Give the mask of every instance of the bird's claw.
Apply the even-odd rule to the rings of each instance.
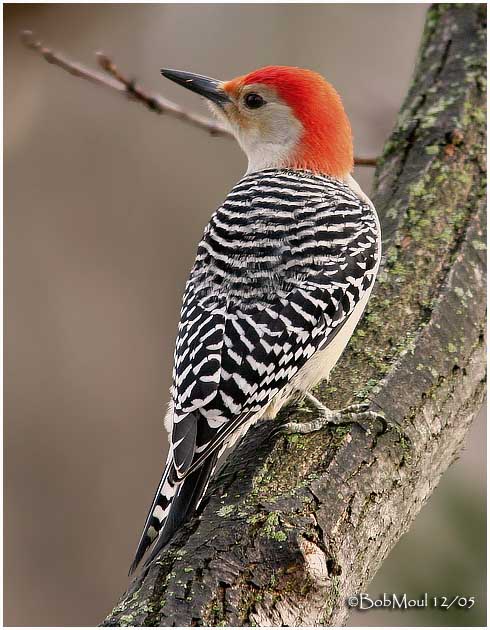
[[[367,434],[371,433],[373,422],[379,422],[382,424],[382,431],[383,433],[392,428],[396,428],[399,432],[399,427],[396,423],[386,419],[383,413],[371,410],[369,402],[356,403],[339,410],[330,410],[325,407],[310,395],[310,400],[316,408],[317,414],[315,419],[305,422],[289,422],[281,426],[281,433],[290,434],[306,434],[318,431],[330,425],[358,424]]]

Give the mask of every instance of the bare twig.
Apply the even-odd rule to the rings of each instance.
[[[50,63],[59,67],[73,75],[99,85],[116,91],[132,100],[139,102],[155,113],[166,114],[202,129],[214,136],[232,137],[231,133],[220,123],[201,115],[192,113],[172,101],[158,94],[151,94],[145,91],[132,80],[123,75],[113,61],[104,52],[97,52],[96,57],[99,65],[109,76],[77,62],[71,61],[64,56],[43,45],[41,41],[35,41],[33,32],[25,29],[21,34],[21,40],[26,47],[37,53]],[[356,157],[354,161],[356,166],[376,166],[376,158],[362,158]]]
[[[42,42],[34,40],[32,31],[26,30],[21,32],[21,40],[26,47],[40,54],[49,63],[54,64],[73,75],[90,81],[96,84],[111,88],[124,93],[124,87],[117,82],[109,79],[101,73],[89,69],[82,65],[67,59],[63,56],[43,46]]]
[[[355,156],[354,161],[355,166],[363,166],[376,167],[377,163],[377,158],[368,158],[356,157]]]
[[[99,72],[81,64],[70,60],[64,56],[44,46],[41,42],[34,39],[32,31],[26,30],[21,33],[21,39],[25,46],[41,55],[46,61],[59,67],[73,75],[87,80],[93,83],[109,88],[145,105],[149,109],[159,114],[167,114],[184,121],[194,126],[205,130],[213,135],[230,136],[231,134],[225,127],[209,118],[188,112],[177,104],[157,94],[149,94],[144,91],[132,81],[124,77],[117,69],[114,63],[103,53],[97,53],[98,63],[110,76]]]

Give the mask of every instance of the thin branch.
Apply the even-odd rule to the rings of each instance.
[[[377,158],[370,158],[356,157],[355,156],[354,161],[355,166],[359,166],[376,167],[377,163]]]
[[[103,53],[97,53],[98,63],[110,76],[99,72],[79,63],[71,61],[64,56],[44,46],[42,42],[34,40],[32,31],[24,30],[21,34],[21,40],[26,47],[37,53],[50,63],[59,67],[73,75],[91,82],[116,91],[123,95],[144,105],[153,112],[160,114],[167,114],[202,129],[214,135],[226,136],[231,137],[231,133],[220,124],[206,117],[191,113],[175,103],[157,94],[149,94],[143,90],[132,81],[124,77],[117,69],[114,63]]]
[[[101,73],[94,71],[68,59],[62,55],[54,52],[50,49],[46,47],[39,41],[33,40],[33,32],[29,30],[25,30],[20,33],[21,40],[26,47],[38,53],[49,63],[54,64],[73,75],[87,80],[96,84],[111,88],[120,92],[124,92],[125,88],[119,82],[111,80]]]
[[[158,94],[149,93],[123,74],[106,54],[102,52],[96,52],[97,63],[105,71],[103,73],[71,60],[47,47],[40,41],[35,41],[33,32],[25,29],[21,34],[21,40],[27,48],[37,53],[48,62],[61,68],[72,75],[89,81],[93,83],[116,91],[130,99],[141,103],[150,110],[158,114],[171,116],[206,131],[214,136],[231,137],[233,136],[223,125],[209,118],[188,111],[176,103]],[[354,161],[356,166],[376,166],[376,158],[356,158]]]

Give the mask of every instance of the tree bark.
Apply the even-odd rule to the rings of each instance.
[[[211,486],[201,516],[182,528],[159,558],[135,581],[102,625],[196,626],[267,626],[342,625],[350,614],[345,598],[363,590],[431,494],[445,470],[457,456],[470,425],[483,401],[485,381],[485,174],[485,86],[486,17],[484,5],[436,5],[429,9],[413,82],[377,169],[374,199],[382,220],[384,239],[384,263],[365,315],[329,382],[320,384],[315,394],[328,406],[335,408],[366,399],[391,422],[399,423],[399,430],[377,422],[363,428],[355,424],[328,428],[311,435],[279,435],[276,424],[263,420],[249,431]],[[279,420],[300,421],[308,417],[306,408],[286,409]]]

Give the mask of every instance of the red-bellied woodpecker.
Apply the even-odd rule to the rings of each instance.
[[[159,552],[179,526],[189,518],[201,500],[220,453],[259,417],[273,417],[290,398],[304,395],[319,413],[319,421],[289,429],[303,431],[319,429],[322,423],[341,421],[342,413],[328,410],[308,392],[330,374],[353,332],[366,305],[376,277],[381,253],[380,227],[374,207],[352,177],[353,151],[351,128],[341,100],[334,88],[317,73],[299,68],[270,66],[226,82],[175,70],[161,70],[166,77],[207,98],[213,111],[227,124],[248,157],[248,172],[235,186],[207,224],[185,290],[176,345],[171,400],[165,423],[170,435],[170,452],[142,534],[131,573],[154,541],[151,559]]]

